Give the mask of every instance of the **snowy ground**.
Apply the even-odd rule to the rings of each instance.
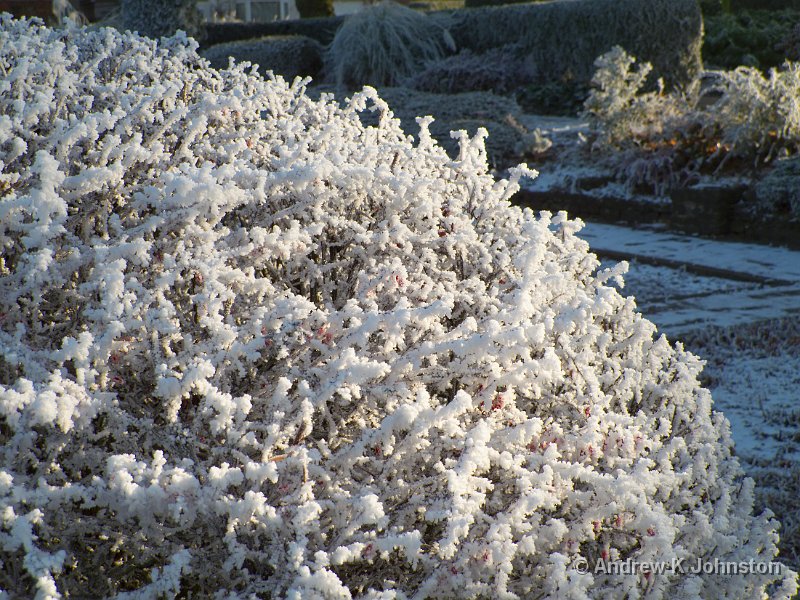
[[[716,408],[723,411],[730,421],[737,438],[737,453],[750,461],[766,464],[795,463],[800,459],[800,409],[797,395],[800,388],[800,356],[787,353],[779,353],[774,356],[755,357],[744,355],[732,357],[719,365],[714,365],[710,368],[715,377],[711,383],[714,390]]]
[[[703,379],[712,392],[715,409],[722,411],[730,422],[736,449],[748,474],[755,478],[758,505],[772,509],[782,522],[782,559],[800,566],[800,252],[757,245],[709,241],[652,229],[636,229],[591,223],[581,234],[607,265],[628,258],[630,267],[623,293],[634,296],[642,313],[672,340],[684,341],[687,347],[707,361]]]

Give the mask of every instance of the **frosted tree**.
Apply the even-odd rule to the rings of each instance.
[[[183,36],[158,42],[112,30],[51,29],[2,16],[0,23],[0,227],[0,589],[8,597],[54,598],[86,594],[119,599],[188,596],[224,598],[757,598],[788,598],[797,590],[795,573],[609,573],[581,567],[616,560],[768,562],[776,557],[777,522],[752,512],[752,487],[734,456],[727,422],[697,382],[701,361],[668,343],[608,282],[623,270],[603,270],[576,233],[581,223],[509,205],[525,168],[515,169],[509,182],[489,176],[482,136],[460,135],[460,155],[454,160],[432,141],[423,117],[417,142],[406,136],[374,90],[366,89],[341,106],[329,99],[309,100],[301,83],[261,78],[244,66],[212,71]],[[365,126],[359,116],[368,109],[380,113],[378,126]]]

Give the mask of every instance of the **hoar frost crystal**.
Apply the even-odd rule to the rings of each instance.
[[[511,181],[495,181],[487,172],[483,140],[464,137],[455,161],[433,142],[422,118],[418,144],[403,134],[384,103],[369,88],[340,107],[327,97],[316,103],[304,95],[303,83],[261,78],[240,65],[217,73],[195,55],[196,44],[177,37],[157,42],[111,30],[51,29],[5,16],[0,21],[0,312],[0,586],[7,597],[94,597],[337,598],[788,598],[796,588],[796,574],[598,574],[575,569],[576,561],[772,561],[778,523],[752,513],[752,486],[733,457],[728,426],[697,381],[701,361],[671,345],[606,282],[620,271],[598,271],[598,261],[574,234],[580,223],[512,207],[508,201],[525,170],[515,170]],[[379,127],[362,126],[360,112],[380,111]]]

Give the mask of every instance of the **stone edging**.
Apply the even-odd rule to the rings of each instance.
[[[658,223],[666,225],[673,230],[706,237],[784,246],[794,249],[800,249],[800,222],[775,218],[759,220],[750,214],[742,198],[748,188],[740,186],[711,186],[676,190],[671,195],[671,202],[648,202],[610,197],[598,197],[578,192],[521,190],[511,199],[514,204],[536,210],[547,210],[553,212],[564,210],[574,217],[608,223],[624,223],[639,224]]]

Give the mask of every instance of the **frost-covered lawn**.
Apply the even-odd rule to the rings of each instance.
[[[717,409],[722,410],[730,421],[739,456],[756,465],[798,464],[800,457],[800,407],[798,403],[798,391],[800,387],[800,356],[795,352],[784,351],[765,356],[739,355],[720,360],[711,350],[708,355],[709,364],[707,370]]]

